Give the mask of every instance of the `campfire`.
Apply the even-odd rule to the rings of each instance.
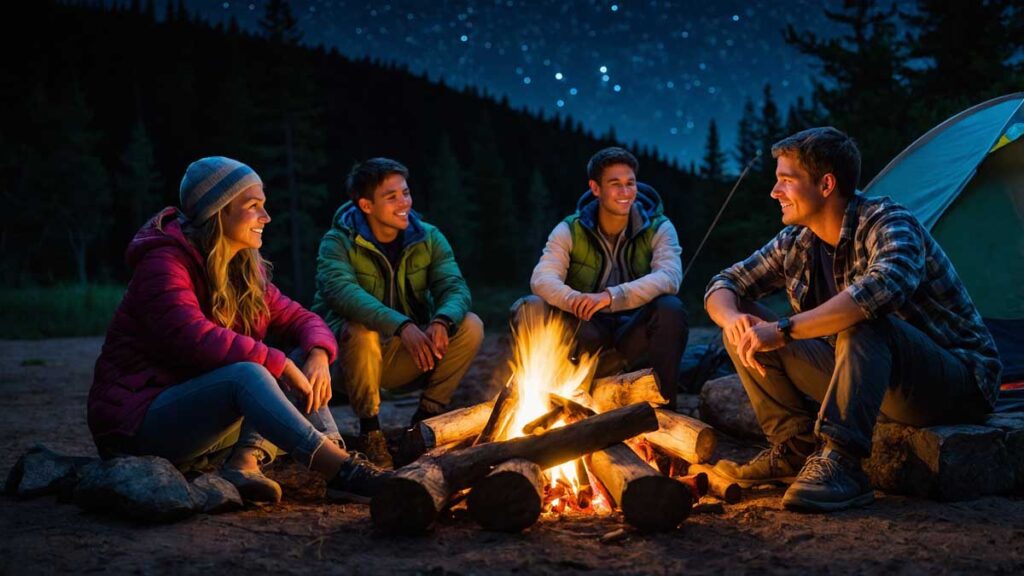
[[[494,400],[427,419],[415,427],[400,451],[404,461],[415,460],[399,469],[370,504],[375,526],[387,532],[416,533],[426,530],[443,509],[465,499],[470,515],[488,530],[521,531],[543,516],[622,513],[626,522],[644,530],[671,530],[686,518],[693,502],[708,490],[709,480],[706,470],[687,476],[714,453],[716,441],[712,428],[700,421],[656,407],[665,404],[655,374],[649,369],[594,380],[597,356],[572,354],[575,334],[558,315],[524,319],[513,333],[512,375]],[[717,478],[710,485],[726,486]]]

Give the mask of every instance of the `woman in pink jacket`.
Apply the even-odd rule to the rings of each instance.
[[[127,262],[134,270],[128,289],[115,314],[97,363],[88,402],[88,422],[101,456],[159,455],[184,468],[234,446],[219,473],[238,487],[244,498],[254,501],[280,501],[280,487],[259,472],[260,461],[273,457],[278,447],[309,468],[322,474],[335,494],[366,501],[383,479],[382,472],[346,451],[326,403],[331,397],[329,366],[336,356],[336,340],[324,321],[285,296],[268,280],[269,264],[259,255],[264,228],[270,221],[261,180],[249,166],[224,157],[208,157],[190,164],[180,185],[180,210],[170,206],[158,214],[140,230],[127,249]],[[262,342],[269,331],[298,347],[290,356]]]

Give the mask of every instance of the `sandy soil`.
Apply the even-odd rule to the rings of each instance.
[[[318,484],[290,465],[276,464],[272,473],[285,485],[285,502],[274,508],[254,508],[219,516],[199,516],[171,525],[147,526],[90,514],[47,497],[25,501],[0,496],[0,574],[69,572],[158,573],[418,573],[441,574],[500,573],[763,573],[1024,573],[1024,498],[987,498],[961,503],[940,503],[878,493],[878,501],[869,508],[826,516],[791,513],[780,508],[781,489],[748,490],[742,503],[725,506],[722,514],[694,514],[672,533],[648,535],[627,531],[622,539],[602,544],[600,537],[624,526],[618,516],[544,520],[521,535],[487,533],[465,518],[446,518],[426,537],[397,539],[373,533],[366,506],[326,504],[317,497]],[[85,404],[93,363],[103,341],[97,337],[26,342],[0,340],[0,437],[6,439],[0,455],[0,474],[6,474],[19,455],[38,442],[66,454],[95,455],[85,422]],[[490,337],[457,402],[467,404],[485,396],[494,385],[488,376],[501,355],[501,339]],[[388,403],[385,423],[398,426],[415,407],[411,401],[399,399]],[[346,406],[335,410],[344,433],[353,431],[354,422]],[[726,454],[749,453],[756,448],[723,441]]]

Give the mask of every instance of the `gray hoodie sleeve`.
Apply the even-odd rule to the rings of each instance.
[[[659,296],[667,294],[676,294],[679,290],[682,278],[681,250],[675,228],[670,221],[664,221],[655,233],[652,239],[653,252],[650,273],[632,281],[610,287],[612,302],[609,311],[614,312],[633,309],[643,306]],[[568,236],[568,227],[565,232]]]
[[[560,222],[551,232],[538,262],[533,271],[530,283],[532,292],[550,305],[571,313],[570,300],[581,293],[566,285],[565,280],[570,262],[570,255],[572,247],[572,239],[569,227],[565,222]]]

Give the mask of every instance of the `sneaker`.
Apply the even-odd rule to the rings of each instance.
[[[242,499],[248,502],[278,504],[282,496],[282,490],[279,484],[264,475],[259,470],[251,471],[234,468],[222,467],[217,474],[236,487]]]
[[[373,430],[365,434],[359,435],[359,447],[361,450],[372,463],[381,468],[388,469],[393,468],[393,461],[387,443],[386,439],[381,430]]]
[[[785,508],[815,511],[835,511],[869,504],[874,501],[874,492],[869,480],[861,467],[859,459],[846,455],[830,447],[826,447],[808,458],[793,484],[787,490],[782,501]]]
[[[794,452],[787,443],[781,443],[764,450],[747,463],[741,464],[728,460],[721,460],[714,466],[714,471],[721,476],[745,488],[760,484],[771,483],[790,484],[796,479],[797,472],[804,461],[804,457]]]
[[[327,494],[329,499],[351,501],[361,503],[369,503],[385,481],[391,477],[394,473],[382,470],[367,459],[363,454],[356,452],[350,452],[350,457],[343,461],[337,475],[327,483]]]

